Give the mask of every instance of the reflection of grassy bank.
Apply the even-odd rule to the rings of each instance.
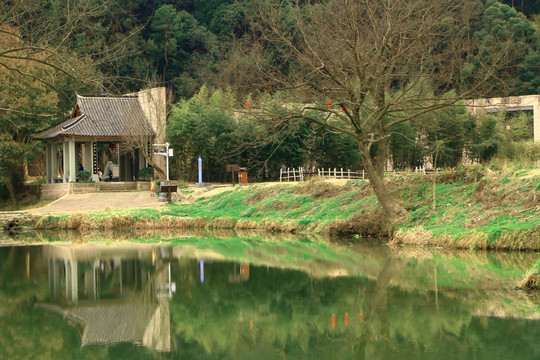
[[[436,251],[408,248],[398,254],[392,254],[388,247],[349,246],[307,241],[304,237],[280,239],[263,235],[201,238],[170,233],[140,234],[130,240],[126,234],[123,242],[113,239],[115,233],[104,233],[101,244],[87,244],[92,249],[100,247],[111,254],[117,245],[119,257],[123,247],[141,250],[133,252],[148,256],[150,247],[164,246],[167,259],[172,265],[172,277],[177,285],[177,292],[170,301],[171,328],[175,358],[220,358],[227,359],[250,358],[351,358],[351,350],[359,351],[358,342],[365,342],[365,358],[379,358],[380,349],[387,351],[385,358],[407,358],[404,353],[416,354],[417,349],[445,352],[452,345],[452,357],[437,358],[472,358],[485,349],[488,338],[498,336],[511,327],[513,336],[502,336],[488,346],[506,354],[516,354],[512,347],[517,343],[534,358],[539,353],[533,324],[523,319],[538,319],[538,305],[517,291],[508,289],[533,261],[534,253],[520,253]],[[140,348],[140,355],[113,352],[102,346],[89,346],[82,349],[78,334],[53,314],[24,305],[30,298],[43,303],[48,295],[47,261],[42,261],[39,247],[0,248],[0,310],[0,323],[5,324],[0,330],[0,358],[38,357],[39,351],[71,358],[151,358],[150,350]],[[230,275],[237,273],[240,264],[249,263],[249,279],[231,283]],[[200,279],[200,267],[197,260],[204,260],[204,284]],[[64,238],[63,246],[81,251],[85,246],[68,244]],[[28,271],[25,259],[29,252],[32,261]],[[331,327],[331,315],[336,316],[336,328]],[[137,297],[137,301],[150,301],[145,297]],[[54,239],[52,233],[42,238]],[[73,233],[70,242],[77,238]]]
[[[535,264],[532,267],[526,277],[521,283],[520,285],[527,288],[532,289],[540,289],[540,260],[537,260]]]
[[[540,170],[529,169],[506,171],[493,171],[481,168],[465,168],[443,174],[437,177],[435,208],[433,210],[432,178],[415,174],[388,176],[387,187],[410,211],[407,217],[397,224],[388,224],[368,184],[364,180],[335,182],[315,181],[293,184],[258,184],[247,187],[238,187],[205,196],[201,195],[188,201],[178,202],[162,208],[121,210],[110,209],[101,212],[39,217],[31,220],[32,227],[48,229],[111,229],[123,227],[144,229],[167,228],[246,229],[289,232],[376,235],[392,234],[395,244],[444,246],[450,248],[511,249],[540,249]]]
[[[375,243],[333,243],[321,236],[308,235],[276,234],[264,232],[243,231],[205,232],[198,229],[193,231],[172,230],[163,232],[135,231],[128,232],[114,231],[60,231],[34,232],[32,237],[20,238],[18,243],[69,246],[68,242],[81,251],[88,245],[88,249],[97,250],[101,247],[107,250],[142,247],[146,249],[162,247],[170,248],[172,258],[229,261],[267,267],[300,270],[315,278],[353,276],[358,277],[377,278],[381,270],[381,265],[390,257],[406,264],[399,272],[393,275],[392,284],[403,288],[430,291],[434,289],[436,282],[438,288],[491,290],[506,287],[513,287],[524,275],[536,259],[536,254],[527,252],[518,252],[511,254],[499,252],[435,250],[424,248],[406,247],[395,253],[391,248]]]

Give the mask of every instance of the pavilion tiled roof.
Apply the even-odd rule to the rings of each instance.
[[[154,136],[155,134],[149,123],[136,95],[112,96],[85,96],[77,94],[77,101],[78,115],[46,130],[35,135],[34,138],[46,140],[55,138],[59,136],[104,137],[129,137]]]
[[[149,305],[118,305],[116,306],[104,306],[80,308],[69,309],[64,311],[64,316],[81,325],[84,327],[80,346],[114,344],[128,342],[142,344],[144,333],[157,307]]]

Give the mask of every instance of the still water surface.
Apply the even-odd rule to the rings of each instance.
[[[0,358],[7,359],[316,359],[540,359],[540,307],[537,293],[528,294],[513,288],[536,259],[537,254],[429,251],[416,249],[393,250],[381,245],[330,245],[308,238],[268,239],[256,235],[228,237],[168,237],[167,241],[136,237],[131,243],[110,241],[75,245],[61,239],[43,245],[0,246]]]

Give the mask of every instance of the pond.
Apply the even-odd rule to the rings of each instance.
[[[322,238],[282,236],[257,233],[229,234],[146,233],[142,234],[113,234],[89,239],[81,234],[62,233],[34,234],[11,241],[0,239],[0,327],[0,358],[9,359],[218,359],[540,359],[540,302],[537,294],[514,289],[538,256],[532,253],[451,252],[439,249],[390,248],[377,242],[367,242],[361,239],[335,243]]]

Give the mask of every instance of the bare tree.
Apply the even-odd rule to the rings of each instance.
[[[74,49],[74,40],[79,33],[92,30],[97,19],[107,13],[110,0],[71,0],[65,1],[27,0],[0,1],[0,154],[0,183],[5,183],[12,194],[12,202],[16,201],[13,190],[19,177],[14,176],[16,167],[26,166],[26,158],[40,149],[30,135],[50,126],[73,104],[74,90],[84,89],[85,92],[101,92],[115,83],[118,76],[104,73],[99,69],[115,63],[128,53],[125,51],[130,35],[112,34],[117,40],[112,46],[98,41],[85,48]]]
[[[164,161],[164,157],[155,157],[151,149],[151,145],[155,142],[163,144],[165,142],[166,134],[167,100],[172,98],[172,94],[167,94],[165,88],[151,88],[155,82],[149,82],[148,89],[136,93],[139,99],[139,102],[145,115],[145,119],[134,119],[131,125],[132,131],[134,135],[123,139],[121,149],[122,154],[133,153],[136,149],[140,149],[148,165],[155,170],[159,178],[166,179],[166,175],[163,169],[165,166]],[[152,131],[156,136],[150,138],[147,134]]]
[[[273,89],[277,86],[289,90],[291,103],[312,105],[286,105],[277,116],[281,120],[303,118],[336,131],[353,136],[357,141],[367,175],[376,196],[392,221],[406,214],[406,209],[388,193],[383,181],[383,172],[387,151],[387,141],[394,126],[417,118],[434,110],[453,105],[460,99],[471,94],[511,60],[511,54],[502,50],[484,60],[482,70],[471,84],[461,84],[460,72],[467,56],[473,56],[476,49],[471,27],[479,10],[478,3],[464,0],[445,0],[435,1],[417,0],[405,1],[383,0],[335,0],[280,2],[261,0],[258,4],[258,21],[263,39],[280,60],[279,69],[266,66],[260,69]]]

